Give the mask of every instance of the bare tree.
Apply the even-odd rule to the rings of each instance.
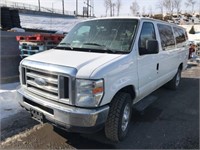
[[[169,13],[170,11],[170,6],[171,6],[169,2],[171,0],[163,0],[163,6],[166,10],[166,13]]]
[[[196,0],[187,0],[185,3],[186,7],[191,7],[191,10],[193,14],[194,12],[194,5],[196,4]]]
[[[149,12],[149,17],[152,17],[153,15],[153,10],[151,5],[149,5],[148,10],[149,10],[148,14]]]
[[[115,10],[116,4],[114,3],[112,3],[112,16],[115,16]]]
[[[163,0],[163,5],[166,10],[167,13],[171,15],[173,15],[174,10],[175,6],[174,7],[174,2],[173,1],[175,0]]]
[[[106,17],[108,14],[109,9],[110,11],[110,16],[112,16],[113,9],[113,5],[112,0],[104,0],[104,6],[106,10]]]
[[[110,16],[113,16],[112,11],[113,13],[113,4],[112,0],[108,0],[108,3],[110,11]]]
[[[130,5],[130,10],[131,10],[133,15],[135,15],[137,14],[137,11],[138,13],[140,8],[136,0],[133,2],[132,3],[131,7]]]
[[[174,0],[172,0],[170,1],[171,5],[171,10],[170,8],[171,15],[173,15],[175,7]]]
[[[117,0],[116,3],[113,3],[113,0],[104,0],[104,6],[106,10],[106,17],[108,14],[109,9],[110,11],[110,16],[114,16],[115,14],[115,7],[117,11],[117,16],[119,16],[120,8],[121,10],[121,4],[122,6],[121,0]]]
[[[164,12],[164,1],[163,0],[159,0],[157,3],[156,8],[159,9],[160,9],[160,12],[163,16]]]
[[[122,6],[121,0],[117,0],[116,3],[117,12],[117,16],[119,16],[120,8],[121,10],[121,4]]]
[[[109,4],[108,0],[104,0],[104,5],[106,12],[106,17],[109,9]]]
[[[182,0],[174,0],[173,2],[174,4],[175,10],[176,8],[177,16],[181,11]]]
[[[147,7],[143,6],[142,11],[142,15],[145,16],[146,14],[146,8]]]

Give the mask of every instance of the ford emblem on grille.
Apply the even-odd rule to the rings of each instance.
[[[35,83],[41,86],[46,86],[47,85],[47,81],[46,83],[45,79],[39,78],[37,78],[33,81],[35,81]]]

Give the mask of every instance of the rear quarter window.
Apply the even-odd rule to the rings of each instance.
[[[186,35],[185,34],[185,30],[182,29],[177,27],[173,27],[174,31],[174,33],[176,41],[177,47],[181,47],[184,43],[185,45],[185,43],[187,39]]]
[[[165,50],[170,50],[175,48],[175,41],[172,28],[170,25],[161,24],[157,24],[160,37],[161,41],[162,49]]]

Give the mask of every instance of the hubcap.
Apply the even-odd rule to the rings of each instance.
[[[130,108],[129,104],[125,104],[127,105],[125,106],[122,118],[122,126],[121,124],[122,131],[125,131],[128,125],[130,116]]]
[[[180,82],[181,77],[180,76],[180,72],[178,72],[176,78],[176,86],[178,86]]]

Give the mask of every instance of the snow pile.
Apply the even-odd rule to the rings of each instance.
[[[189,40],[191,41],[196,40],[200,40],[200,33],[195,33],[197,34],[188,34]]]
[[[56,17],[46,16],[33,15],[27,14],[20,14],[21,26],[25,28],[41,29],[46,30],[61,31],[68,32],[72,27],[83,19],[69,18]]]
[[[1,119],[6,118],[17,113],[18,112],[22,110],[22,109],[19,104],[17,98],[17,92],[16,90],[19,85],[19,83],[12,83],[10,84],[6,84],[0,85],[1,86],[0,89],[0,120],[3,120]]]
[[[193,25],[180,25],[185,28],[188,33],[188,37],[190,41],[200,39],[200,25],[194,25],[194,27],[196,34],[189,34],[189,32]]]

